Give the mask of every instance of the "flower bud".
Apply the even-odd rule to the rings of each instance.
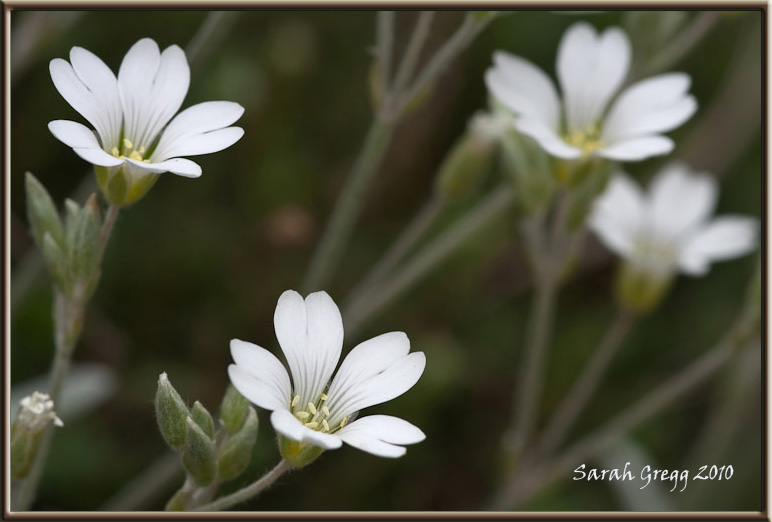
[[[669,289],[673,279],[673,273],[658,273],[646,270],[627,261],[623,261],[617,272],[615,288],[617,298],[623,306],[639,314],[645,314],[656,308],[660,303]]]
[[[311,463],[324,452],[323,448],[306,443],[292,440],[278,433],[278,440],[280,453],[282,457],[290,463],[293,468],[301,468]]]
[[[182,487],[170,498],[165,507],[165,511],[185,511],[185,504],[189,497],[189,491],[184,487]]]
[[[151,173],[134,168],[131,164],[125,163],[116,167],[107,167],[95,166],[97,182],[106,200],[111,204],[117,207],[123,207],[135,203],[149,191],[158,179],[159,174]]]
[[[68,244],[68,250],[70,254],[70,269],[73,276],[81,286],[83,297],[88,298],[95,288],[100,276],[101,255],[102,251],[101,238],[101,217],[97,201],[96,194],[93,194],[80,210],[71,239],[72,243]]]
[[[187,419],[189,416],[189,410],[180,396],[169,381],[165,372],[159,376],[157,391],[155,399],[155,405],[156,417],[160,431],[166,442],[172,449],[179,449],[185,444]]]
[[[217,473],[217,461],[215,453],[215,443],[199,426],[191,417],[187,417],[186,420],[185,444],[182,453],[182,457],[184,466],[189,475],[193,478],[197,486],[202,487],[206,486],[212,483]]]
[[[240,430],[248,416],[250,408],[248,400],[244,397],[231,385],[229,385],[223,398],[220,408],[220,418],[227,433],[232,435]]]
[[[42,249],[44,237],[48,233],[57,245],[63,245],[64,232],[60,217],[54,204],[49,194],[43,185],[36,179],[32,173],[26,172],[25,182],[27,202],[27,213],[32,235],[38,247]]]
[[[218,468],[218,479],[222,481],[230,480],[240,475],[247,467],[250,461],[252,452],[256,441],[258,429],[258,418],[256,412],[253,407],[248,407],[248,415],[241,429],[231,436],[227,438],[217,450]]]
[[[51,277],[54,282],[64,294],[70,295],[72,291],[72,283],[68,268],[69,264],[67,257],[60,244],[48,232],[44,235],[42,244],[40,247],[47,269]]]
[[[11,428],[11,472],[13,479],[20,479],[26,477],[30,471],[39,447],[43,430],[51,423],[57,426],[64,426],[60,418],[55,414],[53,402],[47,394],[43,394],[36,391],[30,396],[23,398],[20,403],[21,407]]]
[[[199,401],[195,401],[193,406],[191,409],[191,417],[206,434],[209,438],[214,439],[214,423],[211,415]]]
[[[449,200],[456,199],[468,194],[483,178],[490,168],[497,146],[502,135],[506,132],[509,121],[505,116],[482,113],[478,113],[470,120],[465,133],[453,146],[440,167],[437,179],[436,189],[440,195]]]

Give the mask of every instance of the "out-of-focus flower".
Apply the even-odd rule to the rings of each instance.
[[[201,176],[201,167],[193,161],[181,157],[217,152],[234,144],[243,134],[243,129],[231,126],[243,113],[244,108],[235,102],[215,101],[197,104],[175,115],[181,106],[189,88],[190,72],[184,51],[174,44],[161,53],[155,40],[144,38],[135,43],[124,57],[117,78],[102,60],[86,49],[74,46],[70,52],[70,62],[57,58],[50,62],[50,73],[55,86],[64,99],[94,127],[95,132],[80,123],[64,120],[50,121],[49,128],[55,137],[72,148],[81,157],[96,166],[100,185],[110,201],[117,205],[133,203],[149,189],[158,174],[168,172],[188,177]],[[117,174],[123,174],[120,183],[112,181]]]
[[[664,74],[639,81],[617,95],[628,72],[631,55],[631,46],[625,33],[620,28],[609,28],[599,35],[590,24],[580,22],[570,27],[561,39],[557,60],[557,75],[562,93],[562,101],[549,77],[540,69],[525,59],[500,51],[493,54],[494,65],[486,72],[485,81],[490,93],[517,115],[515,126],[520,132],[533,138],[551,155],[565,159],[576,159],[597,156],[618,161],[634,161],[669,153],[674,147],[673,141],[661,134],[677,127],[690,118],[697,108],[695,98],[687,93],[690,83],[689,75],[681,73]]]
[[[716,180],[708,175],[695,173],[683,164],[671,163],[660,171],[653,180],[648,197],[642,194],[638,186],[624,173],[617,174],[610,182],[605,192],[595,203],[588,223],[606,246],[639,268],[649,273],[666,275],[679,271],[692,275],[703,275],[707,273],[712,262],[734,258],[752,251],[756,246],[758,222],[755,218],[736,216],[723,216],[709,221],[715,207],[718,191]]]
[[[48,395],[35,391],[32,395],[24,397],[20,402],[20,407],[11,428],[11,441],[10,445],[11,457],[11,475],[14,480],[22,479],[29,475],[40,445],[44,429],[51,423],[57,426],[63,426],[61,419],[55,414],[53,402]]]
[[[402,456],[406,450],[400,445],[420,442],[426,437],[421,430],[406,421],[392,416],[374,415],[354,420],[360,410],[398,397],[414,385],[422,374],[425,366],[425,355],[421,352],[409,353],[410,345],[407,336],[401,332],[387,333],[359,344],[347,355],[334,378],[329,382],[340,357],[344,333],[341,315],[337,306],[326,292],[312,293],[304,300],[300,294],[291,290],[283,293],[279,299],[274,318],[276,335],[289,366],[289,375],[281,362],[267,350],[256,345],[235,339],[231,341],[231,352],[235,362],[228,368],[231,381],[238,391],[256,405],[271,411],[271,423],[279,435],[281,454],[297,468],[306,465],[325,450],[339,448],[343,442],[375,455],[394,458]]]

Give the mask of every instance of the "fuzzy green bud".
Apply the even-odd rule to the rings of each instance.
[[[191,417],[206,434],[210,438],[214,439],[214,422],[211,415],[199,401],[195,401],[193,406],[191,409]]]
[[[508,122],[506,118],[490,114],[478,113],[470,121],[465,134],[458,139],[440,166],[436,184],[436,191],[443,197],[449,200],[457,199],[470,193],[473,188],[478,185],[490,169],[500,138],[506,131]]]
[[[324,452],[324,448],[318,447],[305,442],[299,442],[285,437],[279,433],[278,438],[279,448],[281,456],[290,463],[293,468],[301,468],[306,466],[318,458]]]
[[[646,270],[625,260],[618,269],[615,284],[615,290],[616,296],[622,306],[638,314],[645,314],[650,312],[660,304],[670,287],[674,276],[670,273],[657,273]]]
[[[232,479],[240,475],[248,466],[256,440],[258,431],[258,419],[256,411],[252,407],[248,407],[248,415],[240,430],[231,436],[227,438],[217,450],[218,468],[218,479],[223,481]]]
[[[137,202],[151,189],[157,180],[159,175],[154,173],[143,172],[125,163],[116,167],[107,167],[95,166],[97,182],[106,200],[116,207],[124,207]]]
[[[72,243],[68,244],[68,249],[70,253],[70,270],[75,279],[81,284],[84,297],[88,298],[96,287],[100,275],[101,255],[102,251],[101,238],[101,217],[96,194],[92,194],[80,211],[73,234]]]
[[[27,213],[32,235],[38,247],[42,248],[44,236],[48,233],[57,245],[63,245],[64,235],[63,226],[55,205],[49,194],[43,185],[36,179],[32,173],[26,172],[25,181],[27,204]]]
[[[189,417],[189,412],[187,407],[182,399],[170,382],[165,372],[159,376],[157,391],[155,399],[155,409],[157,422],[162,435],[168,445],[174,449],[181,449],[185,443],[187,418]]]
[[[189,491],[184,487],[180,489],[170,498],[165,507],[165,511],[185,511],[185,504],[189,497]]]
[[[185,423],[185,444],[182,453],[182,457],[184,466],[189,475],[193,478],[197,486],[202,487],[209,485],[213,482],[217,473],[217,461],[215,451],[215,443],[199,426],[191,417],[187,417]]]
[[[231,385],[229,385],[221,403],[220,410],[220,418],[227,433],[233,434],[239,431],[247,418],[250,408],[249,401],[244,397]]]
[[[72,290],[72,282],[69,271],[69,262],[67,258],[66,253],[62,250],[62,246],[52,237],[50,233],[46,233],[43,238],[42,246],[40,246],[47,269],[54,282],[61,290],[65,295],[70,295]]]

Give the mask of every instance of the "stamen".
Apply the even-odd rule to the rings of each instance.
[[[118,148],[117,147],[113,147],[111,151],[111,154],[116,157],[118,157],[120,156],[120,152]]]
[[[308,427],[312,429],[314,429],[318,427],[318,423],[314,421],[304,424]]]
[[[348,422],[349,417],[345,415],[340,424],[340,428],[343,428]]]
[[[330,431],[329,425],[327,421],[328,420],[322,420],[323,431],[328,432]]]
[[[323,405],[321,409],[324,415],[324,416],[328,417],[330,416],[330,412],[329,408],[325,405]]]
[[[143,146],[141,146],[139,150],[139,153],[143,155],[144,155],[145,151],[146,153],[146,148]]]
[[[291,407],[295,407],[299,401],[300,400],[300,396],[299,395],[295,395],[292,400],[291,403]]]
[[[328,400],[328,396],[324,393],[323,392],[320,396],[320,400],[323,401],[324,401]]]
[[[129,140],[130,139],[125,138],[123,139],[123,143],[127,150],[128,149],[133,149],[134,147],[133,143]]]
[[[308,412],[304,411],[299,411],[301,412],[296,412],[295,415],[301,420],[309,419],[310,415]]]
[[[308,404],[308,411],[313,415],[317,414],[317,410],[314,404],[310,402]]]
[[[133,159],[137,161],[143,161],[142,155],[138,152],[137,151],[133,151],[129,156],[130,159]]]

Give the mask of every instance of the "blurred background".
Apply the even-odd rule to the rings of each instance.
[[[33,171],[60,206],[67,196],[82,202],[96,186],[90,167],[48,132],[46,124],[55,118],[85,122],[57,93],[48,75],[48,62],[77,45],[93,51],[116,72],[127,49],[142,36],[185,48],[192,64],[191,87],[183,107],[209,100],[232,100],[245,107],[243,139],[224,152],[193,158],[203,166],[203,177],[192,180],[165,174],[143,200],[121,213],[104,261],[101,283],[89,307],[83,336],[74,356],[79,387],[60,413],[66,428],[57,430],[35,509],[88,510],[104,508],[159,509],[182,482],[181,473],[130,505],[115,496],[168,452],[156,426],[152,404],[158,376],[164,370],[188,404],[198,399],[214,414],[228,382],[229,340],[238,337],[278,352],[271,318],[280,292],[298,287],[372,118],[368,87],[376,14],[368,11],[259,11],[211,13],[203,11],[12,11],[11,16],[11,334],[12,386],[18,388],[47,373],[53,353],[50,286],[27,230],[23,175]],[[428,359],[425,375],[412,390],[371,412],[398,415],[422,428],[428,439],[397,460],[381,459],[348,447],[325,454],[311,466],[283,478],[243,510],[480,510],[489,502],[501,478],[500,441],[509,416],[513,381],[520,367],[531,295],[513,210],[497,219],[345,339],[344,354],[358,342],[386,331],[403,330]],[[326,289],[339,306],[432,193],[436,169],[475,111],[488,106],[483,74],[497,48],[524,56],[554,76],[555,54],[562,32],[582,18],[598,28],[622,24],[633,39],[635,64],[641,66],[667,43],[672,51],[701,12],[609,13],[511,12],[497,18],[448,69],[428,102],[401,122],[335,278]],[[658,468],[697,470],[701,464],[733,465],[735,473],[729,482],[691,481],[685,493],[671,492],[667,482],[636,495],[620,483],[572,481],[573,467],[566,469],[566,478],[517,507],[526,510],[613,510],[636,509],[761,510],[762,447],[761,356],[758,347],[733,360],[712,381],[651,420],[587,467],[614,467],[634,458]],[[690,73],[700,109],[691,120],[670,134],[678,144],[674,156],[721,178],[718,212],[762,216],[762,60],[763,12],[713,12],[697,44],[667,69]],[[637,324],[571,439],[591,430],[711,348],[730,326],[742,304],[756,258],[751,256],[715,265],[705,278],[679,277],[663,307]],[[540,422],[560,401],[615,314],[611,286],[616,261],[591,237],[577,273],[561,293]],[[259,411],[261,426],[250,469],[222,490],[233,490],[255,479],[279,460],[274,434],[265,411]],[[495,166],[479,189],[444,212],[430,233],[442,232],[504,177]],[[463,12],[438,12],[425,52],[433,53],[460,23]],[[405,47],[417,13],[397,13],[397,51]],[[645,183],[665,160],[652,158],[627,169]]]

